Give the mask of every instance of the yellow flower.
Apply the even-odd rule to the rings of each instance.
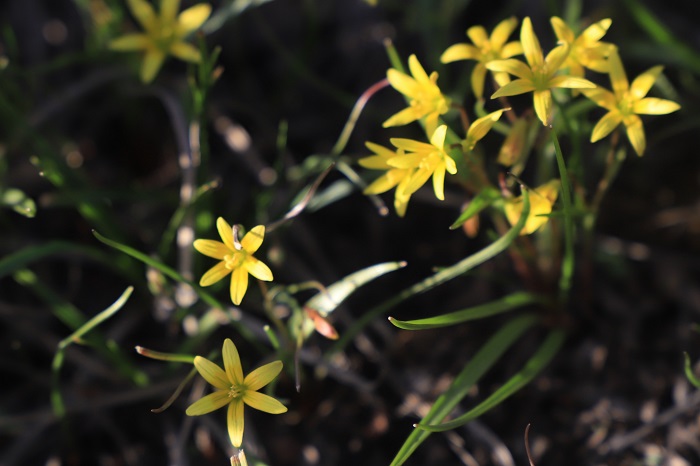
[[[474,60],[478,61],[471,74],[471,84],[474,95],[480,100],[483,95],[484,83],[487,70],[486,65],[492,61],[506,59],[522,53],[522,45],[517,41],[506,43],[508,38],[517,26],[517,20],[514,16],[499,23],[492,32],[491,37],[487,36],[486,30],[481,26],[473,26],[465,32],[474,45],[462,43],[452,45],[441,55],[441,63],[448,63],[460,60]],[[503,86],[511,80],[506,72],[495,72],[494,77],[499,86]]]
[[[500,110],[496,111],[476,120],[470,125],[465,139],[463,142],[463,148],[467,151],[471,151],[479,140],[483,139],[493,126],[500,118],[504,111],[510,110],[510,108]]]
[[[435,195],[439,200],[444,200],[444,180],[446,171],[454,175],[457,171],[455,161],[448,155],[444,148],[447,129],[447,125],[441,125],[435,130],[430,139],[430,144],[408,139],[398,138],[392,138],[391,142],[395,147],[406,152],[386,160],[389,166],[413,171],[408,181],[397,189],[397,196],[409,196],[415,192],[432,176]]]
[[[388,164],[388,160],[395,157],[403,155],[403,151],[396,152],[383,146],[369,142],[365,142],[367,148],[371,150],[375,155],[360,159],[358,163],[365,168],[377,170],[386,170],[386,173],[379,177],[364,190],[364,194],[380,194],[396,187],[394,206],[398,216],[402,217],[405,215],[410,195],[401,195],[405,190],[406,185],[410,180],[411,175],[416,169],[406,169],[396,168]]]
[[[268,266],[253,256],[263,242],[265,230],[264,225],[259,225],[251,229],[239,243],[234,237],[232,227],[220,216],[217,220],[217,228],[223,243],[219,241],[198,239],[193,244],[196,250],[205,255],[221,261],[205,273],[200,280],[200,286],[207,287],[219,281],[231,273],[230,295],[233,303],[237,305],[242,301],[248,286],[248,273],[263,281],[273,281],[273,276]]]
[[[141,80],[146,83],[152,81],[161,67],[167,55],[171,55],[188,62],[198,63],[201,59],[200,52],[192,45],[183,41],[184,38],[203,24],[211,13],[211,6],[207,4],[196,5],[177,15],[181,0],[161,0],[160,16],[156,15],[152,5],[145,0],[127,0],[130,11],[146,32],[128,34],[112,40],[109,46],[112,50],[123,51],[143,50],[145,54],[140,71]]]
[[[205,358],[196,355],[194,362],[195,367],[201,376],[210,384],[215,387],[216,391],[198,400],[187,408],[186,414],[190,416],[197,416],[209,413],[224,406],[228,405],[227,416],[228,433],[232,444],[237,448],[241,446],[244,428],[244,403],[258,410],[273,414],[280,414],[286,412],[287,408],[276,399],[257,391],[273,380],[283,368],[283,363],[279,361],[271,362],[256,369],[244,377],[238,352],[234,344],[230,339],[225,339],[223,346],[223,355],[224,369]]]
[[[577,37],[568,25],[560,17],[551,17],[551,23],[555,33],[560,42],[568,44],[570,48],[569,55],[561,68],[569,68],[571,76],[584,77],[584,67],[599,72],[604,73],[608,71],[607,58],[616,47],[612,44],[599,41],[606,33],[612,23],[611,19],[604,19],[588,27]]]
[[[404,125],[423,118],[426,118],[426,131],[431,135],[437,126],[438,116],[445,113],[449,110],[450,100],[442,94],[436,83],[438,76],[437,72],[433,72],[429,77],[415,55],[411,55],[408,61],[409,69],[413,78],[393,68],[387,71],[387,78],[392,87],[409,98],[409,107],[393,115],[383,123],[383,127],[387,127]]]
[[[589,90],[583,90],[584,95],[608,111],[593,128],[590,142],[595,142],[606,136],[616,128],[621,122],[625,125],[628,138],[636,153],[641,157],[646,147],[645,135],[641,118],[638,114],[667,114],[677,110],[681,107],[673,101],[650,97],[645,97],[663,69],[662,65],[653,67],[638,76],[630,86],[618,53],[614,51],[608,58],[610,76],[613,92],[600,88]]]
[[[553,102],[550,88],[595,88],[595,84],[585,79],[577,77],[557,74],[569,54],[569,46],[565,43],[553,49],[545,58],[538,40],[533,30],[530,18],[526,17],[523,21],[521,29],[521,42],[528,65],[516,59],[510,59],[490,62],[485,66],[492,71],[509,73],[519,78],[502,87],[493,94],[491,98],[516,95],[533,91],[534,111],[544,126],[551,124]]]
[[[549,220],[548,214],[552,213],[552,207],[558,196],[560,184],[559,180],[554,179],[536,188],[533,193],[529,196],[530,202],[530,210],[528,218],[525,225],[519,235],[528,235],[534,232]],[[523,195],[507,200],[506,200],[504,208],[506,216],[511,225],[515,225],[520,218],[523,208]]]

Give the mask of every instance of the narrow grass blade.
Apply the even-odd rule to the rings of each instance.
[[[535,294],[524,292],[519,292],[507,296],[489,303],[433,317],[408,321],[402,321],[389,316],[389,320],[392,324],[399,328],[407,330],[419,330],[439,328],[488,317],[499,314],[530,304],[543,302],[543,298]]]
[[[555,150],[556,158],[561,180],[561,196],[563,201],[565,244],[564,256],[562,260],[560,281],[559,286],[560,297],[563,302],[567,300],[574,272],[574,263],[575,259],[574,248],[574,236],[573,207],[571,197],[571,190],[569,182],[569,177],[563,155],[555,129],[551,128],[551,136]]]
[[[369,311],[356,321],[351,327],[347,329],[332,350],[338,351],[346,346],[367,324],[388,311],[403,301],[416,294],[425,292],[463,274],[497,255],[509,247],[512,242],[518,237],[527,220],[530,210],[530,203],[528,190],[523,190],[523,211],[518,221],[508,232],[485,248],[455,264],[449,267],[445,268],[408,288]]]
[[[475,419],[501,403],[526,385],[545,368],[558,352],[565,340],[566,335],[563,330],[552,330],[535,354],[530,358],[521,371],[516,374],[495,392],[481,403],[463,415],[449,422],[436,425],[431,425],[423,423],[417,424],[415,427],[432,432],[441,432],[459,427]]]
[[[689,382],[696,388],[700,389],[700,379],[695,375],[693,370],[691,361],[689,356],[687,352],[684,352],[684,360],[685,358],[684,368],[685,374]]]
[[[481,378],[517,340],[526,331],[533,326],[536,320],[533,316],[527,315],[512,320],[499,329],[479,350],[454,380],[446,392],[437,399],[426,416],[422,419],[421,424],[429,424],[439,422],[447,416]],[[404,463],[432,432],[421,429],[415,429],[409,436],[393,460],[390,466],[397,466]]]
[[[452,230],[456,229],[463,225],[469,219],[491,205],[495,201],[502,198],[497,189],[492,187],[488,187],[479,192],[479,194],[472,199],[467,208],[466,208],[449,228]]]
[[[192,364],[195,357],[191,355],[187,354],[181,354],[169,353],[161,352],[153,350],[140,346],[136,346],[135,349],[137,353],[145,357],[152,359],[173,362],[188,363]]]

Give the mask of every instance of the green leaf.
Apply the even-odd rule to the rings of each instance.
[[[84,255],[97,260],[109,263],[108,257],[98,250],[65,241],[52,241],[40,245],[30,246],[8,255],[0,260],[0,278],[4,277],[48,256],[56,254],[75,254]]]
[[[449,267],[443,269],[406,289],[367,312],[361,317],[349,328],[344,333],[334,348],[334,352],[340,350],[359,333],[364,326],[411,296],[427,291],[459,276],[499,254],[507,248],[519,235],[528,218],[530,210],[530,203],[528,190],[523,190],[523,208],[521,216],[516,223],[506,234],[478,252]]]
[[[546,367],[564,343],[566,335],[563,330],[552,330],[535,354],[531,357],[522,369],[485,400],[463,415],[449,422],[437,425],[417,424],[416,427],[432,432],[441,432],[459,427],[475,419],[500,404],[527,384]]]
[[[389,262],[374,265],[353,273],[333,284],[327,287],[325,291],[319,293],[306,302],[304,306],[315,310],[325,316],[334,311],[343,301],[359,287],[383,275],[401,268],[405,266],[406,262]]]
[[[525,315],[512,320],[500,328],[498,332],[491,337],[470,360],[454,380],[448,390],[438,398],[421,422],[427,424],[439,422],[445,418],[469,392],[485,373],[497,362],[507,349],[511,347],[519,337],[535,323],[536,319],[530,315]],[[397,466],[403,464],[419,446],[432,433],[426,430],[415,429],[408,437],[392,462],[390,466]]]
[[[467,207],[449,228],[453,230],[459,227],[472,217],[480,212],[484,209],[492,204],[497,200],[501,199],[501,195],[497,189],[492,187],[486,187],[476,196],[472,200]]]
[[[696,388],[700,389],[700,379],[694,374],[691,361],[689,356],[687,352],[684,352],[684,356],[685,362],[684,366],[685,374],[690,383]]]
[[[488,317],[509,311],[516,308],[530,304],[544,302],[543,298],[535,294],[524,292],[519,292],[507,296],[489,303],[429,318],[406,321],[399,320],[389,317],[390,322],[397,327],[407,330],[420,330],[438,328],[449,326],[469,321]]]
[[[32,219],[36,214],[36,203],[22,191],[15,188],[10,188],[0,194],[0,204],[11,208],[19,214]]]

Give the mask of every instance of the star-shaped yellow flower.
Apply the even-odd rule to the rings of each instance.
[[[266,264],[252,256],[260,247],[264,238],[265,228],[262,224],[251,229],[239,243],[234,237],[232,228],[221,216],[217,220],[217,228],[223,243],[219,241],[199,239],[194,241],[193,245],[198,252],[221,261],[205,273],[200,280],[200,286],[206,287],[218,282],[230,273],[231,275],[230,294],[232,302],[237,305],[241,302],[246,292],[248,284],[248,273],[263,281],[270,281],[274,279],[271,271]]]
[[[426,122],[426,132],[431,135],[437,126],[438,116],[445,113],[449,110],[450,100],[444,96],[437,85],[438,74],[434,71],[429,77],[415,55],[410,55],[408,63],[412,77],[392,68],[387,71],[387,78],[392,87],[409,98],[409,107],[393,115],[383,123],[383,127],[400,126],[425,118]]]
[[[577,38],[569,26],[560,17],[551,17],[551,23],[555,33],[560,42],[570,45],[570,53],[561,68],[568,68],[571,76],[584,77],[584,67],[597,72],[606,73],[608,70],[607,58],[616,47],[612,44],[599,41],[606,33],[612,23],[611,19],[604,19],[587,27]]]
[[[446,171],[451,174],[455,174],[457,170],[455,162],[446,152],[444,146],[447,129],[447,125],[440,125],[431,136],[429,144],[409,139],[393,138],[389,141],[396,147],[405,152],[387,160],[387,164],[392,167],[413,171],[408,181],[397,190],[397,196],[409,196],[415,192],[432,176],[435,195],[439,200],[444,200],[444,180]]]
[[[211,13],[211,6],[207,4],[196,5],[177,15],[181,0],[161,0],[160,16],[156,15],[152,5],[145,0],[127,0],[130,11],[146,32],[128,34],[112,40],[109,46],[112,50],[123,51],[132,51],[141,50],[145,53],[140,71],[141,80],[146,83],[153,81],[168,54],[189,62],[198,63],[201,59],[201,54],[193,45],[186,43],[183,39],[203,24]]]
[[[517,26],[518,21],[514,16],[500,22],[494,29],[489,38],[484,27],[480,26],[473,26],[465,32],[474,45],[462,43],[452,45],[441,55],[441,63],[448,63],[460,60],[474,60],[478,61],[471,74],[471,84],[474,95],[480,100],[483,95],[484,83],[487,70],[486,65],[491,61],[507,59],[522,53],[522,47],[519,41],[505,42]],[[507,72],[495,72],[494,78],[500,87],[511,81]]]
[[[224,369],[205,358],[196,355],[194,362],[195,367],[201,376],[210,384],[215,387],[216,391],[198,400],[187,408],[186,414],[190,416],[197,416],[206,414],[227,405],[227,424],[229,436],[232,444],[237,448],[241,446],[244,428],[244,403],[258,410],[273,414],[281,414],[287,411],[286,407],[276,399],[257,391],[273,380],[279,374],[284,364],[280,361],[271,362],[256,369],[244,377],[238,352],[234,344],[230,339],[226,339],[222,349]]]
[[[613,92],[599,87],[595,89],[583,90],[584,95],[608,111],[594,127],[591,136],[591,142],[596,142],[611,133],[620,123],[624,124],[628,138],[636,153],[641,157],[646,147],[645,135],[641,118],[638,114],[667,114],[677,110],[681,107],[673,101],[650,97],[645,97],[664,68],[660,66],[655,66],[639,75],[630,85],[618,53],[615,51],[608,57],[609,71]]]
[[[386,172],[369,185],[364,191],[365,194],[380,194],[396,187],[394,206],[398,216],[402,217],[405,215],[410,195],[402,195],[415,169],[408,169],[396,168],[388,164],[388,160],[403,155],[403,151],[396,152],[383,146],[370,142],[365,142],[367,148],[371,150],[375,155],[360,159],[358,163],[365,168],[377,170],[385,170]]]
[[[503,96],[511,96],[533,91],[533,97],[535,112],[543,125],[551,125],[553,102],[551,92],[551,88],[595,88],[595,84],[585,79],[577,77],[557,74],[569,54],[569,46],[565,43],[553,49],[545,58],[538,40],[534,32],[530,18],[526,17],[523,21],[521,29],[521,42],[528,65],[519,60],[511,59],[490,62],[485,66],[492,71],[509,73],[519,78],[502,87],[492,95],[491,99]]]
[[[560,185],[560,181],[555,179],[548,182],[535,189],[533,193],[529,196],[530,202],[530,211],[527,221],[519,235],[528,235],[533,233],[549,220],[548,214],[552,213],[552,207],[557,200]],[[523,208],[523,195],[505,201],[504,210],[507,218],[511,225],[515,225],[520,218]]]

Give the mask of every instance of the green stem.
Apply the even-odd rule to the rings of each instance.
[[[562,198],[564,205],[564,216],[565,248],[560,279],[559,284],[560,298],[562,302],[566,302],[571,287],[571,283],[573,275],[575,258],[574,255],[574,227],[572,215],[572,209],[571,190],[569,182],[569,176],[556,132],[555,128],[551,128],[551,137],[554,145],[557,163],[560,174]]]

